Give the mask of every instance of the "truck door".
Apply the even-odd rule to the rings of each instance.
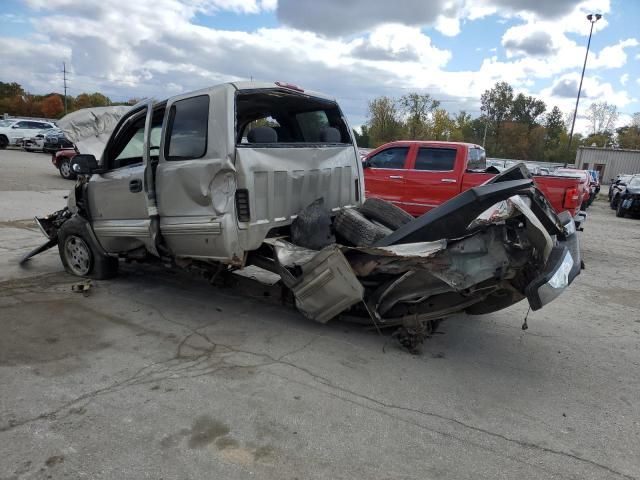
[[[456,170],[458,151],[463,156],[465,150],[442,146],[430,146],[418,146],[417,150],[410,160],[408,170],[405,176],[405,201],[405,210],[415,216],[421,215],[438,206],[460,193],[459,174]],[[463,163],[465,158],[459,158],[458,164]]]
[[[149,150],[153,154],[159,147],[163,110],[153,111],[152,101],[148,101],[133,107],[131,111],[121,119],[105,148],[102,158],[103,173],[93,175],[88,183],[87,191],[93,229],[103,247],[110,253],[126,252],[144,246],[154,251],[150,226],[151,225],[145,188],[145,169],[149,161]],[[148,143],[149,149],[145,148]]]
[[[404,198],[405,176],[410,146],[406,145],[402,146],[391,146],[380,151],[367,158],[367,166],[364,171],[365,179],[365,197],[377,197],[391,202],[405,209]]]
[[[234,124],[226,118],[231,112],[223,91],[212,89],[206,93],[192,94],[171,99],[168,104],[159,161],[155,177],[156,194],[162,239],[174,256],[216,260],[240,264],[242,250],[238,247],[236,222],[234,213],[235,169],[232,157],[226,149],[229,124]]]

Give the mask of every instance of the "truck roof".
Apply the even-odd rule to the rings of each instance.
[[[442,140],[394,140],[383,145],[398,144],[410,144],[433,145],[461,145],[469,147],[482,148],[484,148],[480,145],[466,142],[458,142]]]

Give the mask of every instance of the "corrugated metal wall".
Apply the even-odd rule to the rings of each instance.
[[[640,150],[632,150],[610,149],[591,147],[578,147],[575,164],[576,168],[583,168],[601,171],[600,177],[602,183],[609,184],[611,179],[620,174],[631,174],[640,173]]]

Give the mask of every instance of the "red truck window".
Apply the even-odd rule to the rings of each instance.
[[[384,150],[372,156],[368,160],[370,167],[375,168],[397,169],[401,169],[405,168],[405,161],[409,148],[410,147],[393,147]]]
[[[425,147],[420,147],[416,158],[415,165],[415,170],[442,171],[450,171],[454,170],[455,161],[457,153],[457,149]]]

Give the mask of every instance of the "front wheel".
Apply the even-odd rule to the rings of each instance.
[[[617,217],[623,218],[625,215],[625,213],[623,207],[623,203],[624,203],[622,199],[619,199],[617,203],[616,214]]]
[[[61,260],[66,271],[76,276],[97,279],[106,279],[114,277],[117,273],[118,267],[118,259],[105,255],[87,231],[86,221],[79,217],[73,217],[63,224],[58,231],[58,247]]]
[[[70,159],[66,158],[64,158],[61,162],[59,168],[60,175],[65,179],[69,180],[73,180],[77,177],[71,169],[71,164]]]

